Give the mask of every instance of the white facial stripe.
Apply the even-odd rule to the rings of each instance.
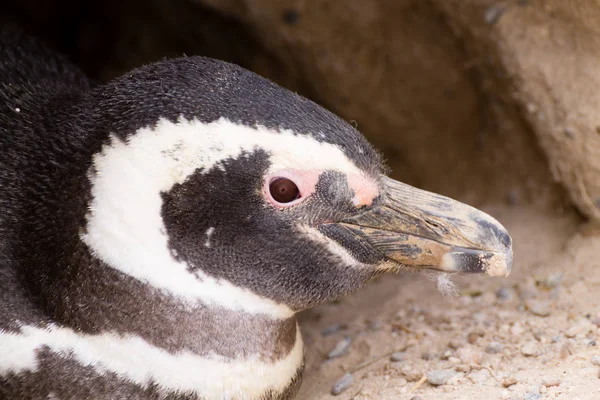
[[[22,334],[0,333],[0,377],[10,372],[19,373],[26,370],[35,371],[39,368],[35,351],[46,345],[51,351],[71,356],[80,364],[93,367],[99,373],[113,372],[121,378],[145,387],[153,382],[166,391],[194,391],[202,398],[211,399],[234,398],[257,398],[268,389],[280,393],[287,387],[303,360],[303,346],[300,331],[297,327],[296,344],[286,357],[273,363],[264,362],[253,356],[232,360],[217,355],[207,358],[187,352],[172,354],[164,350],[153,346],[137,336],[122,337],[110,332],[98,335],[85,335],[76,333],[71,329],[55,327],[44,329],[24,325]]]
[[[324,235],[316,229],[308,225],[299,225],[298,227],[299,231],[315,242],[325,245],[331,254],[338,256],[344,265],[348,267],[359,268],[372,268],[368,265],[360,262],[353,257],[345,248],[335,241]]]
[[[292,313],[289,308],[237,287],[223,280],[218,281],[199,272],[196,277],[189,272],[186,264],[175,260],[170,253],[161,214],[162,200],[160,194],[172,188],[174,184],[183,182],[198,169],[209,170],[225,159],[239,157],[242,153],[262,149],[270,153],[271,170],[314,168],[338,171],[355,175],[362,173],[344,154],[338,147],[327,143],[321,143],[306,135],[295,135],[290,131],[277,132],[261,127],[255,129],[221,119],[212,123],[182,120],[176,123],[161,120],[154,129],[142,128],[125,143],[114,136],[111,143],[94,157],[94,173],[90,175],[92,186],[92,198],[86,233],[81,237],[97,256],[113,268],[184,299],[217,304],[226,308],[254,313],[263,313],[287,319]]]
[[[142,128],[131,137],[127,145],[130,153],[135,153],[137,159],[132,161],[139,165],[142,161],[144,167],[152,167],[154,174],[161,175],[161,182],[155,185],[168,190],[174,183],[181,183],[199,167],[208,170],[227,158],[237,158],[244,152],[251,152],[262,149],[270,153],[271,171],[287,169],[308,169],[331,170],[351,174],[362,175],[363,173],[343,152],[340,148],[330,143],[320,142],[307,135],[296,135],[290,130],[274,131],[261,126],[254,128],[221,119],[211,123],[205,123],[195,120],[190,121],[182,119],[175,124],[162,118],[155,128]],[[165,173],[165,169],[169,170],[169,174]]]

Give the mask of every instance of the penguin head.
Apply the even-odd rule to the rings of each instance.
[[[505,276],[510,270],[512,255],[510,236],[496,220],[480,211],[450,199],[405,185],[386,177],[380,156],[356,129],[318,105],[267,80],[234,65],[201,57],[189,57],[146,66],[91,92],[86,99],[94,121],[88,128],[104,138],[88,169],[91,193],[82,239],[94,255],[113,268],[182,298],[216,303],[233,308],[272,307],[295,311],[337,298],[355,290],[379,274],[402,267],[457,272],[475,272]]]

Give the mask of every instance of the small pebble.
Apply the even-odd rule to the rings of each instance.
[[[347,389],[354,382],[354,378],[352,374],[348,373],[346,373],[342,378],[335,383],[331,391],[332,395],[338,395]]]
[[[539,386],[533,385],[534,386],[530,386],[528,390],[527,391],[527,392],[532,393],[539,393]]]
[[[519,297],[524,301],[535,298],[537,296],[538,292],[537,288],[531,283],[527,283],[519,288]]]
[[[569,127],[565,127],[564,132],[565,136],[571,138],[575,138],[576,136],[575,130],[573,128]]]
[[[427,378],[429,383],[434,386],[440,386],[446,384],[448,380],[455,376],[456,372],[453,370],[435,370],[427,372]]]
[[[380,320],[374,320],[376,321],[371,321],[369,324],[369,329],[372,331],[376,331],[380,330],[383,326],[383,322]]]
[[[341,330],[342,329],[342,325],[340,324],[334,324],[321,330],[321,335],[326,336],[332,335],[333,334]]]
[[[521,336],[524,332],[525,331],[521,324],[517,322],[510,328],[510,333],[514,336]]]
[[[485,382],[489,379],[491,375],[489,371],[485,369],[481,369],[481,370],[473,372],[468,375],[469,379],[475,384],[481,384]]]
[[[498,299],[506,301],[511,299],[512,295],[511,296],[511,292],[508,288],[504,287],[501,287],[496,291],[496,295]]]
[[[468,336],[468,342],[471,344],[475,344],[479,338],[484,336],[484,332],[482,331],[472,331],[474,332],[470,332]]]
[[[572,338],[576,337],[579,332],[579,330],[577,326],[572,326],[572,327],[568,329],[565,333],[565,336],[568,338]]]
[[[417,381],[421,379],[423,374],[422,371],[415,369],[414,366],[410,365],[403,365],[401,369],[401,372],[408,381],[413,382]]]
[[[496,300],[496,298],[495,294],[487,291],[480,296],[480,301],[482,304],[490,306],[494,304]]]
[[[547,393],[548,390],[546,386],[544,385],[540,385],[538,389],[539,393],[543,394]]]
[[[596,355],[595,355],[591,357],[591,362],[593,365],[600,366],[600,356]]]
[[[533,300],[529,299],[526,303],[526,306],[533,315],[544,317],[551,315],[551,304],[549,301]]]
[[[550,387],[559,386],[561,382],[559,379],[555,378],[546,378],[542,380],[542,385],[546,387]]]
[[[422,312],[421,308],[417,305],[416,304],[409,307],[409,312],[413,314],[418,314]]]
[[[483,322],[487,319],[489,318],[488,314],[483,312],[477,312],[471,315],[472,319],[478,322]]]
[[[536,330],[532,332],[535,339],[541,342],[541,341],[545,340],[545,332],[542,330]]]
[[[556,343],[560,341],[561,339],[561,335],[556,335],[551,338],[552,343]]]
[[[348,351],[350,347],[351,343],[351,338],[349,337],[345,337],[345,338],[338,342],[334,348],[328,354],[328,358],[331,359],[339,357],[345,355]]]
[[[414,396],[409,400],[422,400],[422,397],[420,396]]]
[[[573,355],[574,352],[571,343],[567,342],[563,344],[560,349],[560,358],[563,359],[567,358],[569,356]]]
[[[471,367],[470,365],[463,364],[461,365],[456,365],[455,369],[457,372],[468,373],[470,372],[472,368]],[[459,361],[460,363],[460,360]]]
[[[404,352],[395,352],[390,356],[390,360],[393,362],[400,362],[405,360],[406,358],[406,353]]]
[[[528,357],[537,355],[538,353],[538,347],[537,342],[533,341],[532,341],[525,343],[521,348],[521,352],[524,356]]]
[[[491,25],[497,23],[500,18],[505,11],[506,10],[506,6],[502,4],[497,4],[489,7],[485,12],[484,16],[484,20],[487,24]]]
[[[456,354],[462,363],[467,364],[480,364],[482,360],[483,356],[482,352],[478,349],[471,347],[464,347],[457,350]]]
[[[490,354],[496,354],[502,352],[504,349],[504,345],[501,343],[497,342],[493,341],[495,342],[491,342],[486,346],[485,351]]]
[[[557,272],[559,273],[555,273],[548,276],[544,279],[539,282],[540,285],[547,289],[552,289],[560,285],[561,282],[563,277],[563,273],[561,272]]]
[[[569,328],[565,333],[566,338],[573,338],[577,336],[578,335],[587,335],[590,330],[592,330],[592,326],[589,320],[585,319],[582,319],[577,323]]]
[[[529,392],[524,395],[523,400],[539,400],[543,398],[543,395],[539,393],[531,392]]]
[[[428,352],[426,352],[422,354],[421,357],[423,360],[431,360],[435,358],[434,355]]]
[[[509,377],[508,378],[504,378],[501,383],[503,387],[507,388],[514,385],[518,383],[515,377]]]

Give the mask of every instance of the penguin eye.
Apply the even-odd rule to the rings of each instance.
[[[274,178],[270,183],[269,188],[270,194],[275,201],[279,203],[289,203],[301,197],[299,190],[297,186],[294,182],[289,179],[285,178]]]

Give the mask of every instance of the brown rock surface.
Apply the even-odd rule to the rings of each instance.
[[[338,1],[322,0],[287,2],[275,0],[198,0],[243,21],[269,52],[276,55],[290,75],[294,76],[305,93],[349,120],[356,121],[360,129],[383,150],[396,177],[410,183],[479,204],[492,199],[527,200],[554,199],[558,193],[548,172],[548,164],[539,148],[520,98],[514,96],[514,77],[508,74],[500,48],[490,45],[491,35],[499,29],[489,26],[481,39],[474,40],[475,28],[485,24],[485,7],[490,1],[459,1],[455,2],[410,0],[392,1]],[[536,16],[538,5],[511,8],[515,14],[522,9]],[[552,196],[541,196],[541,192],[551,192]],[[500,16],[500,23],[504,23],[505,16]]]
[[[454,26],[458,36],[467,45],[483,56],[494,54],[506,74],[512,79],[511,95],[521,106],[522,114],[530,124],[548,158],[552,175],[566,187],[572,199],[581,211],[589,217],[600,220],[600,214],[597,208],[600,204],[600,122],[597,111],[600,107],[600,74],[597,67],[600,63],[600,3],[591,0],[569,1],[538,0],[534,1],[498,2],[487,0],[435,0]],[[493,7],[501,7],[503,11],[495,24],[486,24],[484,19],[478,17],[490,11]]]

